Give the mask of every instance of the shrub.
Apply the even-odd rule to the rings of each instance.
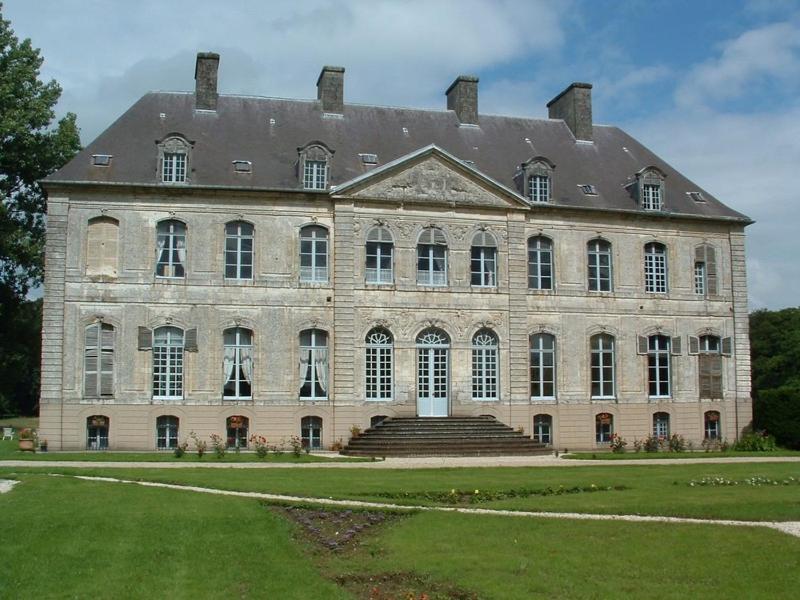
[[[344,445],[342,439],[340,438],[332,443],[331,446],[331,450],[337,452],[341,451],[344,447]]]
[[[217,458],[224,458],[226,451],[226,444],[224,439],[220,435],[216,434],[211,434],[210,437],[213,449],[215,454]]]
[[[350,427],[351,437],[353,438],[357,438],[361,433],[361,429],[358,425],[354,424]]]
[[[644,451],[650,453],[658,452],[662,447],[663,443],[662,439],[652,435],[649,435],[644,439],[642,443]]]
[[[188,441],[184,441],[184,442],[179,444],[174,448],[173,453],[176,458],[180,458],[186,453],[188,446]]]
[[[252,434],[249,439],[255,450],[256,455],[260,458],[264,458],[267,456],[269,449],[267,442],[267,440],[264,436]]]
[[[753,451],[768,452],[777,450],[776,440],[773,436],[769,435],[765,432],[752,432],[745,435],[738,441],[734,444],[734,449],[740,451]]]
[[[298,436],[292,436],[289,441],[290,446],[295,457],[299,457],[303,450],[303,444]]]
[[[625,447],[629,443],[619,435],[615,433],[611,435],[610,446],[612,452],[617,453],[621,453],[625,452]]]
[[[205,440],[201,440],[194,431],[190,431],[189,437],[193,440],[198,457],[201,460],[207,448],[207,443]]]
[[[778,445],[800,450],[800,386],[794,385],[784,385],[773,389],[763,389],[758,391],[754,406],[755,425],[774,437]]]
[[[673,433],[668,439],[667,442],[668,450],[671,452],[682,452],[686,451],[687,447],[686,441],[684,437],[678,434]]]

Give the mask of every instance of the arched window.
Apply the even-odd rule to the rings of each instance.
[[[538,414],[534,416],[533,423],[533,441],[539,443],[548,445],[552,444],[552,416],[548,414]]]
[[[366,263],[365,274],[367,283],[378,284],[389,284],[393,283],[393,239],[389,230],[384,227],[374,227],[369,232],[367,236],[366,247]]]
[[[367,400],[391,400],[393,396],[393,338],[390,332],[383,328],[374,328],[366,335],[365,368],[365,388]]]
[[[416,340],[417,354],[417,412],[419,416],[435,417],[448,415],[449,363],[450,337],[443,331],[436,328],[428,328],[419,333]]]
[[[224,352],[223,359],[224,395],[226,399],[240,399],[248,400],[252,398],[253,363],[253,334],[251,330],[245,328],[237,327],[227,329],[223,332]]]
[[[657,412],[653,414],[653,436],[659,439],[667,439],[670,435],[670,415],[665,412]]]
[[[328,282],[328,229],[318,225],[304,226],[300,231],[300,280],[306,282]]]
[[[704,438],[708,440],[716,440],[721,438],[720,413],[717,411],[707,411],[704,415]]]
[[[439,228],[429,227],[422,231],[418,239],[417,250],[418,265],[417,270],[417,281],[418,285],[437,286],[447,286],[447,242],[443,232]]]
[[[153,399],[170,400],[183,399],[184,353],[184,332],[179,328],[168,326],[155,329],[153,333]]]
[[[251,280],[253,276],[253,253],[254,227],[249,223],[241,221],[236,221],[225,224],[225,278],[235,280]]]
[[[665,175],[661,170],[656,167],[651,166],[643,169],[636,174],[638,194],[641,208],[647,211],[659,211],[663,210],[664,198],[664,181]]]
[[[667,262],[666,247],[662,244],[656,242],[652,242],[645,245],[645,261],[644,265],[645,277],[645,291],[649,293],[667,293],[668,289],[667,271]]]
[[[671,385],[670,387],[671,372],[670,355],[671,341],[669,337],[662,335],[653,335],[647,338],[648,344],[648,375],[649,395],[651,398],[670,397]]]
[[[183,139],[179,137],[170,137],[159,145],[159,151],[161,163],[161,181],[165,183],[186,183],[189,170],[188,160],[190,147],[188,143]]]
[[[552,241],[548,238],[541,236],[533,237],[528,240],[528,288],[538,290],[549,290],[553,289],[553,275],[554,273],[553,264]]]
[[[236,415],[227,418],[226,423],[227,448],[247,448],[248,442],[249,418],[240,415]]]
[[[587,249],[588,263],[588,287],[590,291],[610,291],[613,289],[611,244],[605,240],[599,239],[589,241]]]
[[[179,421],[178,417],[170,415],[158,416],[156,420],[157,449],[175,449],[178,445]]]
[[[591,395],[593,399],[610,399],[615,397],[615,341],[613,336],[606,334],[598,334],[591,337],[590,343],[591,349]]]
[[[112,217],[101,216],[89,220],[87,230],[86,275],[97,276],[118,277],[118,254],[119,222]]]
[[[556,349],[555,338],[552,334],[541,333],[530,336],[530,374],[531,398],[541,400],[555,398],[555,355]]]
[[[156,276],[166,278],[181,278],[185,277],[186,253],[186,226],[183,222],[175,220],[168,220],[157,223],[157,245]]]
[[[303,188],[307,190],[326,190],[328,185],[330,160],[332,158],[333,152],[324,143],[317,141],[309,143],[302,147],[298,148],[300,169],[299,173],[302,179]]]
[[[303,447],[313,450],[317,450],[322,448],[322,430],[323,422],[322,418],[315,416],[302,417],[301,424],[301,442]]]
[[[610,443],[614,430],[613,421],[614,423],[614,418],[612,414],[606,412],[597,414],[595,419],[596,439],[596,443],[600,444],[605,443]]]
[[[100,397],[110,397],[114,395],[114,366],[115,332],[113,325],[98,322],[90,324],[85,330],[84,365],[84,396],[89,398]]]
[[[471,285],[477,287],[497,287],[497,246],[496,241],[493,235],[486,231],[478,231],[473,238],[471,249]]]
[[[87,449],[92,450],[104,450],[108,448],[110,421],[108,417],[103,415],[94,415],[87,418],[86,423]]]
[[[310,329],[300,332],[300,360],[299,364],[300,388],[300,398],[307,400],[327,400],[329,371],[328,364],[328,337],[326,332],[318,329]]]
[[[491,401],[498,400],[499,396],[498,383],[498,341],[495,333],[487,329],[482,329],[473,336],[472,343],[472,400]]]

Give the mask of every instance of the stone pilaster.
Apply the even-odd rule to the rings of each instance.
[[[508,345],[510,372],[509,377],[511,399],[511,403],[529,403],[529,396],[527,310],[527,243],[525,237],[525,215],[520,213],[510,213],[508,224],[508,266],[509,288],[509,328]]]
[[[749,323],[745,249],[745,235],[743,230],[731,232],[729,236],[731,257],[732,296],[734,327],[734,358],[736,366],[735,388],[736,392],[736,418],[735,429],[738,436],[742,429],[750,424],[752,419],[751,382],[751,360],[749,334]]]
[[[354,403],[355,376],[354,351],[355,342],[354,319],[354,253],[355,249],[354,234],[354,209],[353,202],[337,202],[334,211],[334,281],[334,354],[333,359],[334,401],[337,405]]]

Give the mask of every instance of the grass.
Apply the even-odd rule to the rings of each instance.
[[[627,452],[623,453],[603,452],[574,452],[564,455],[564,459],[581,460],[626,460],[671,459],[681,460],[688,459],[743,457],[756,457],[768,459],[774,457],[800,457],[800,451],[785,449],[780,449],[773,451],[740,451],[730,450],[723,452],[701,452],[703,451],[674,453],[666,452]]]
[[[498,491],[526,488],[610,486],[626,488],[621,490],[561,495],[520,497],[481,503],[479,507],[542,511],[569,511],[608,514],[637,514],[748,520],[800,520],[800,485],[780,486],[690,487],[688,483],[706,476],[719,476],[734,480],[760,476],[781,480],[791,477],[800,478],[800,463],[718,464],[696,464],[682,462],[673,465],[585,466],[541,468],[472,468],[384,470],[338,468],[334,469],[156,469],[94,468],[80,469],[67,467],[48,468],[48,471],[71,474],[87,474],[210,487],[222,489],[320,497],[333,497],[419,505],[437,503],[425,496],[425,492],[447,492],[452,489]],[[0,473],[42,471],[36,468],[0,468]],[[385,493],[401,495],[412,494],[410,498],[386,499]]]
[[[403,573],[415,575],[417,594],[449,583],[484,599],[647,597],[672,598],[698,597],[713,589],[715,597],[796,598],[796,567],[800,560],[800,539],[762,528],[531,519],[508,517],[420,513],[379,526],[354,549],[334,554],[307,540],[298,528],[255,500],[30,474],[19,474],[20,483],[8,494],[0,495],[0,508],[5,524],[0,552],[0,578],[5,596],[24,598],[84,597],[103,598],[188,598],[255,597],[288,599],[316,597],[330,599],[354,597],[331,582],[335,576]],[[391,487],[397,473],[367,471],[373,482]],[[302,470],[294,475],[315,486],[317,471]],[[491,483],[499,483],[501,469],[482,472]],[[195,474],[216,478],[216,471],[189,469]],[[436,470],[418,484],[427,487],[435,478]],[[371,583],[356,598],[369,598]],[[344,483],[354,483],[351,474],[345,470]]]

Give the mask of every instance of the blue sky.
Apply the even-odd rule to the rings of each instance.
[[[480,112],[545,117],[546,103],[572,81],[593,82],[594,121],[622,127],[718,198],[758,221],[748,228],[748,272],[751,308],[800,306],[799,187],[796,182],[800,164],[800,2],[796,0],[588,0],[536,1],[473,0],[392,2],[376,0],[273,0],[269,1],[139,0],[134,3],[106,0],[4,0],[3,13],[20,37],[30,37],[45,57],[42,77],[58,79],[64,89],[58,111],[76,111],[86,144],[148,90],[192,90],[195,52],[209,49],[221,53],[220,92],[297,98],[314,98],[316,78],[324,63],[346,66],[345,101],[443,109],[445,89],[457,74],[480,76]]]

